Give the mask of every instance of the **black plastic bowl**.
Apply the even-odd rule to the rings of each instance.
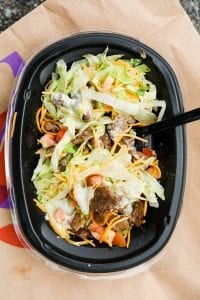
[[[150,67],[151,71],[147,77],[156,84],[158,92],[158,99],[165,99],[167,103],[165,118],[175,115],[183,111],[181,94],[176,77],[168,63],[152,49],[137,40],[122,35],[110,33],[97,33],[93,32],[74,35],[57,42],[40,51],[26,66],[19,80],[11,106],[7,124],[7,133],[10,129],[13,113],[17,111],[17,116],[13,139],[7,139],[6,155],[7,169],[12,203],[14,210],[14,216],[23,237],[32,248],[36,250],[46,258],[62,266],[81,272],[101,273],[121,271],[141,264],[158,254],[168,241],[175,227],[181,207],[184,187],[186,156],[186,146],[184,130],[181,126],[151,137],[151,145],[155,150],[161,165],[162,175],[161,182],[165,189],[166,201],[159,201],[159,208],[150,208],[147,215],[146,222],[142,229],[133,229],[129,248],[112,248],[102,245],[95,247],[87,246],[77,247],[69,244],[56,236],[42,214],[33,201],[36,191],[31,181],[31,177],[38,159],[35,154],[37,147],[37,140],[40,136],[36,126],[35,117],[36,112],[41,104],[40,99],[44,85],[48,81],[58,59],[63,58],[68,64],[80,59],[83,55],[88,53],[97,54],[109,47],[109,54],[123,53],[125,58],[136,57],[140,58],[141,52],[146,55],[144,62]]]

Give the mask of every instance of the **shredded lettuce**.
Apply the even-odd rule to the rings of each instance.
[[[75,109],[73,108],[77,105],[78,101],[77,99],[70,98],[67,94],[60,92],[54,92],[56,93],[52,93],[51,98],[52,101],[57,107],[62,106],[66,107],[68,109]]]
[[[128,200],[128,202],[132,203],[135,201],[137,201],[140,196],[144,191],[144,185],[143,181],[135,177],[132,177],[125,181],[118,182],[118,183],[114,185],[114,190],[118,196],[119,196],[127,200]]]
[[[153,191],[157,194],[160,199],[165,200],[164,191],[164,189],[162,185],[152,176],[147,172],[145,171],[143,171],[141,175],[141,179],[149,185]]]
[[[132,178],[132,175],[129,173],[124,165],[114,160],[115,161],[113,161],[109,163],[105,165],[107,166],[102,167],[99,173],[100,174],[106,177],[108,177],[114,180],[124,180]]]
[[[52,199],[45,203],[45,209],[47,214],[46,215],[46,219],[49,219],[50,216],[51,220],[54,220],[55,226],[61,230],[59,231],[63,231],[63,238],[65,234],[64,230],[65,231],[68,228],[70,228],[70,223],[74,216],[74,209],[70,204],[70,202],[68,198],[67,197],[57,198],[56,200],[56,198]],[[62,211],[64,213],[65,217],[65,222],[64,220],[58,221],[60,220],[55,219],[55,215],[58,210]]]
[[[67,153],[72,154],[76,153],[77,149],[77,146],[72,144],[73,143],[69,143],[64,146],[64,151]]]
[[[163,110],[165,110],[166,105],[165,101],[160,101],[156,100],[145,102],[144,100],[143,102],[131,103],[121,100],[109,95],[109,94],[97,92],[93,90],[87,89],[83,89],[82,92],[83,97],[90,99],[95,100],[104,104],[111,106],[121,112],[131,115],[140,117],[141,113],[143,117],[144,118],[147,114],[147,120],[146,124],[150,124],[152,123],[152,119],[153,118],[149,119],[149,110],[151,110],[156,107],[162,107],[162,109],[158,117],[159,121],[163,114]],[[155,115],[154,120],[157,119]]]
[[[39,193],[39,194],[43,194],[44,193],[48,190],[49,190],[50,187],[52,183],[52,180],[51,179],[43,178],[42,179],[38,179],[34,181],[34,184],[36,188]]]
[[[48,200],[51,201],[58,201],[64,199],[67,194],[69,193],[70,189],[68,186],[66,187],[58,193],[55,195],[57,196],[55,196]]]
[[[52,155],[51,162],[52,166],[55,172],[56,171],[58,170],[58,165],[59,161],[61,158],[61,156],[62,152],[67,144],[71,141],[73,137],[69,134],[69,131],[67,131],[64,135],[63,137],[55,147]]]
[[[96,126],[96,136],[98,139],[104,135],[105,133],[105,125],[104,124],[100,124]]]
[[[135,68],[141,72],[145,73],[150,72],[150,68],[145,64],[139,64],[141,65],[136,65]]]
[[[46,95],[43,99],[43,103],[48,112],[53,118],[57,119],[57,111],[55,105],[49,100],[47,96]]]
[[[86,59],[88,63],[88,66],[94,66],[99,64],[100,62],[99,58],[98,57],[98,56],[90,54],[87,54],[83,56],[86,58]]]
[[[94,194],[94,189],[90,187],[83,187],[80,183],[76,185],[75,186],[74,191],[75,197],[77,201],[82,213],[86,215],[89,213],[89,203],[92,198],[93,198]]]
[[[66,85],[68,81],[68,74],[66,64],[64,60],[62,59],[58,61],[56,65],[56,73],[58,74],[57,85],[55,91],[58,92],[66,92]]]
[[[61,198],[59,196],[59,199],[57,198],[52,199],[46,203],[46,208],[47,212],[51,212],[49,213],[56,212],[54,211],[58,208],[61,208],[65,210],[65,213],[66,211],[68,215],[72,215],[74,211],[74,209],[70,204],[69,199],[65,197]],[[61,193],[60,196],[62,196]]]
[[[40,172],[43,166],[43,163],[45,159],[44,154],[41,154],[36,167],[35,167],[31,180],[34,181]]]
[[[73,79],[71,83],[70,89],[71,93],[70,91],[71,96],[73,96],[83,87],[85,87],[89,80],[89,76],[86,74],[84,70],[82,70],[78,69],[74,75]]]
[[[131,58],[129,62],[131,66],[135,67],[141,64],[142,63],[142,59],[140,59],[134,58],[136,59],[132,58]]]

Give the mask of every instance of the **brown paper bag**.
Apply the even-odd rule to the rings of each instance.
[[[12,246],[0,241],[0,273],[1,277],[0,284],[0,299],[72,299],[155,299],[200,299],[200,233],[199,183],[200,173],[200,127],[198,122],[187,125],[188,155],[188,166],[183,209],[176,228],[160,260],[147,271],[129,278],[115,281],[87,281],[71,274],[63,274],[49,267],[32,255],[30,250]],[[105,30],[119,32],[130,35],[147,44],[158,52],[170,63],[178,78],[182,92],[185,108],[189,110],[199,105],[200,85],[200,38],[177,0],[168,1],[160,0],[115,0],[111,1],[101,0],[87,0],[83,1],[77,0],[48,0],[28,15],[0,35],[0,57],[1,61],[14,52],[25,62],[44,45],[78,31],[93,30]],[[15,72],[5,63],[0,63],[0,80],[1,84],[0,103],[0,113],[6,110],[14,81]],[[0,208],[0,227],[11,223],[9,210]]]

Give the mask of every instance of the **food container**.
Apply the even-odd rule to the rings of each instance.
[[[23,243],[48,262],[52,262],[57,266],[73,271],[79,274],[114,274],[142,266],[156,256],[166,245],[176,225],[181,208],[184,188],[186,164],[186,140],[183,126],[178,127],[149,137],[150,145],[156,152],[161,166],[162,174],[161,183],[164,187],[166,200],[159,203],[159,208],[149,208],[145,224],[141,229],[133,228],[131,242],[129,248],[108,247],[102,244],[94,248],[90,246],[76,247],[57,237],[48,224],[40,210],[36,207],[33,201],[36,192],[31,179],[37,160],[35,153],[38,147],[37,140],[40,136],[35,121],[35,114],[41,103],[41,93],[55,67],[56,61],[62,57],[68,64],[80,59],[85,54],[91,53],[96,54],[104,51],[108,45],[110,54],[116,54],[123,53],[125,58],[134,57],[138,58],[142,57],[145,63],[150,67],[151,71],[146,77],[156,85],[158,93],[158,99],[166,99],[167,107],[164,118],[170,117],[182,112],[183,108],[181,93],[175,74],[165,59],[148,46],[130,37],[115,33],[95,32],[87,32],[73,35],[50,45],[38,52],[26,65],[18,80],[10,105],[7,118],[6,135],[6,147],[5,156],[7,181],[10,194],[13,222],[18,235]]]

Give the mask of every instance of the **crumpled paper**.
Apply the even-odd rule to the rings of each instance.
[[[132,36],[147,44],[158,52],[167,60],[174,70],[178,78],[183,96],[184,106],[186,110],[199,106],[200,84],[200,38],[178,1],[150,0],[115,0],[111,1],[101,0],[75,0],[48,0],[8,29],[0,35],[0,114],[6,110],[18,70],[24,63],[42,47],[54,41],[80,31],[103,30],[119,32]],[[160,259],[146,271],[126,279],[104,281],[100,280],[92,281],[85,281],[76,276],[67,273],[57,272],[33,256],[29,250],[21,248],[16,241],[14,244],[7,242],[12,240],[12,235],[10,213],[5,204],[0,209],[0,228],[6,228],[7,240],[2,240],[0,230],[0,276],[0,299],[34,299],[38,298],[43,299],[134,299],[198,299],[200,295],[200,233],[199,179],[200,175],[200,126],[198,122],[187,125],[187,140],[188,144],[187,165],[187,174],[183,208],[176,228]],[[5,179],[2,174],[0,185],[5,184]],[[1,167],[3,167],[3,160],[1,156]]]

